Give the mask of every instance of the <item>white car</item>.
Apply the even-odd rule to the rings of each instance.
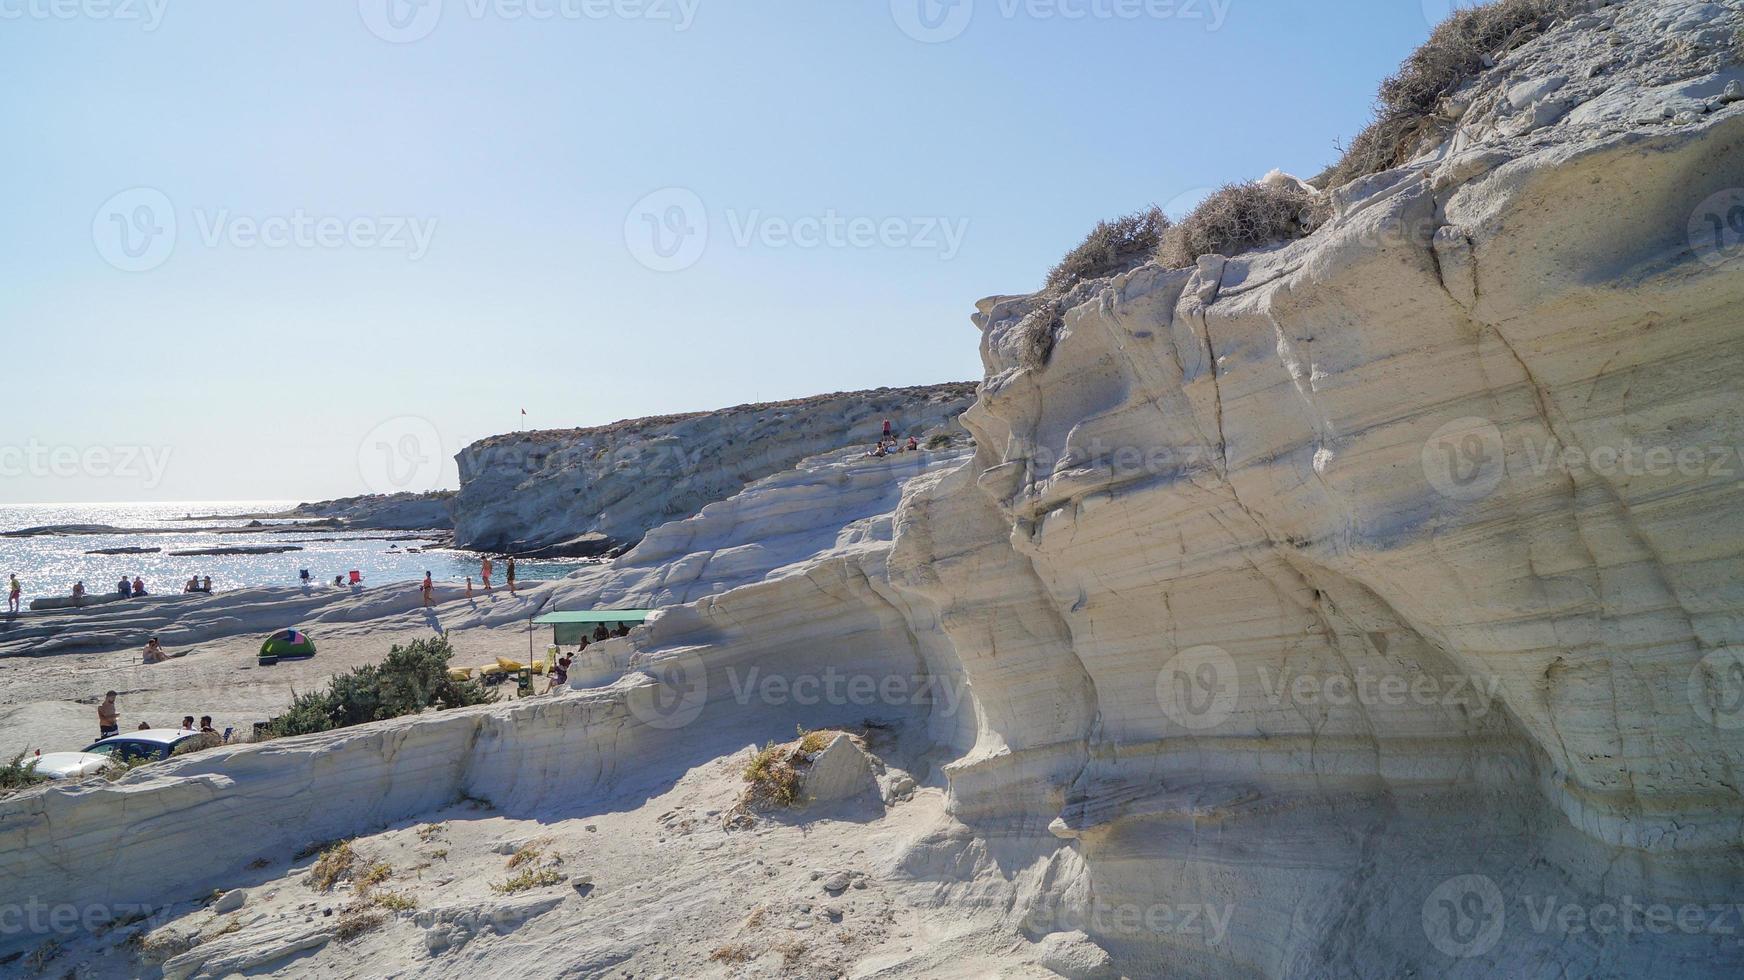
[[[36,773],[51,779],[79,778],[97,773],[116,763],[135,765],[168,759],[179,745],[200,738],[200,733],[184,730],[146,729],[115,735],[95,742],[79,752],[46,753],[37,759]]]

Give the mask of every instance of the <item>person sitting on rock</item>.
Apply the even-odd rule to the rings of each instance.
[[[629,626],[622,622],[618,622],[611,636],[618,637],[622,637],[627,636],[630,631]]]
[[[612,636],[610,632],[603,622],[597,624],[592,636],[595,641],[603,641],[608,639]]]
[[[213,589],[211,576],[206,576],[203,578],[201,591],[207,594],[211,594]]]
[[[566,654],[559,659],[554,667],[549,672],[548,678],[549,682],[545,692],[548,694],[559,687],[567,685],[567,671],[573,660]]]
[[[198,575],[190,577],[184,586],[184,594],[200,592],[200,585]]]
[[[143,653],[143,663],[152,664],[165,662],[169,658],[162,648],[158,637],[153,636],[148,640]]]
[[[908,438],[905,451],[918,451],[920,447],[917,438],[912,435]]]
[[[141,576],[135,576],[132,583],[132,592],[133,596],[143,596],[147,595],[145,584]]]
[[[76,582],[72,591],[72,599],[75,606],[81,605],[86,592],[82,580]]]
[[[116,594],[121,597],[130,597],[132,594],[132,589],[131,582],[124,575],[119,581],[116,588]]]

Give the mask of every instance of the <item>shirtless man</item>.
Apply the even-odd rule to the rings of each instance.
[[[117,692],[112,690],[106,693],[104,701],[98,705],[97,710],[100,729],[100,739],[112,736],[119,732],[119,720],[116,702]]]
[[[152,664],[165,662],[168,658],[167,654],[163,651],[158,638],[154,636],[149,639],[143,653],[143,663]]]

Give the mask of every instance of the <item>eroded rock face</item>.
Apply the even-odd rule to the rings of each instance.
[[[756,480],[789,469],[806,457],[854,445],[867,448],[880,437],[883,419],[889,418],[896,436],[924,435],[951,423],[973,399],[973,382],[846,393],[681,416],[634,420],[592,429],[517,433],[479,441],[457,455],[462,486],[453,504],[456,543],[464,547],[523,552],[602,554],[634,545],[652,527],[696,513],[706,504],[725,499]]]
[[[1511,54],[1459,100],[1467,119],[1436,155],[1333,191],[1336,216],[1309,238],[1272,251],[1133,272],[1073,288],[1044,363],[1031,358],[1033,312],[1058,297],[995,297],[979,305],[986,382],[964,421],[977,443],[973,458],[916,457],[869,477],[845,458],[818,460],[648,536],[634,553],[564,585],[581,601],[643,595],[674,605],[618,642],[630,671],[609,688],[194,756],[107,787],[40,790],[0,804],[0,879],[47,901],[142,901],[195,893],[269,847],[413,817],[465,792],[517,814],[561,810],[806,726],[879,724],[923,782],[947,784],[955,822],[912,840],[893,871],[930,884],[939,906],[1002,915],[1058,975],[1277,976],[1738,975],[1737,910],[1744,898],[1744,818],[1735,775],[1744,761],[1744,529],[1739,516],[1744,420],[1744,105],[1724,97],[1736,70],[1709,41],[1729,7],[1646,1],[1599,8]],[[1714,100],[1639,124],[1619,107],[1643,95]],[[195,810],[262,830],[246,843],[204,832]],[[120,811],[160,832],[136,838],[107,815]],[[197,846],[207,865],[175,860]]]
[[[981,507],[959,493],[973,483],[996,513],[971,544],[900,535],[890,565],[895,585],[933,600],[986,725],[948,771],[958,813],[986,838],[1043,849],[1038,823],[1082,855],[1093,901],[1038,931],[1082,929],[1131,964],[1190,974],[1496,975],[1523,961],[1555,962],[1574,972],[1725,972],[1741,965],[1717,911],[1744,896],[1737,766],[1744,761],[1739,645],[1744,639],[1739,475],[1744,249],[1725,218],[1744,210],[1744,115],[1724,105],[1697,119],[1630,128],[1598,109],[1553,132],[1511,133],[1488,115],[1453,141],[1495,154],[1459,167],[1439,156],[1340,190],[1335,219],[1292,246],[1170,270],[1147,266],[1074,294],[1045,366],[1025,365],[1027,317],[1046,297],[994,297],[979,308],[988,378],[965,422],[981,448],[969,472],[910,501],[913,512],[957,514],[932,534],[958,532]],[[1689,927],[1575,940],[1559,914],[1612,916],[1632,902],[1692,911]],[[1644,60],[1618,67],[1610,83],[1519,83],[1521,97],[1606,100],[1666,68]],[[1707,25],[1722,9],[1666,2],[1605,11],[1612,30],[1638,31],[1673,14]],[[1721,91],[1727,71],[1696,59],[1678,91]],[[1565,27],[1540,42],[1585,51],[1589,38]],[[1153,921],[1097,913],[1108,908],[1167,912]]]

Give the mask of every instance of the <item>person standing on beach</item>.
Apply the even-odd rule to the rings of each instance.
[[[97,709],[100,731],[99,740],[118,734],[119,726],[118,708],[116,704],[117,692],[112,690],[106,693],[104,701],[98,705]]]
[[[8,611],[13,614],[17,614],[20,610],[20,606],[22,591],[21,585],[15,574],[10,574],[9,578],[8,597]]]
[[[82,605],[82,601],[86,593],[82,580],[76,582],[72,591],[73,606],[77,607]]]
[[[487,556],[482,559],[481,568],[481,575],[483,588],[488,594],[491,590],[491,577],[493,570],[493,561]]]
[[[884,441],[893,441],[892,428],[892,424],[888,417],[883,420],[881,444]]]
[[[423,606],[427,608],[433,606],[433,582],[431,573],[427,570],[421,587]]]
[[[506,569],[506,574],[507,584],[512,594],[516,593],[516,565],[514,557],[510,556],[507,560]]]

